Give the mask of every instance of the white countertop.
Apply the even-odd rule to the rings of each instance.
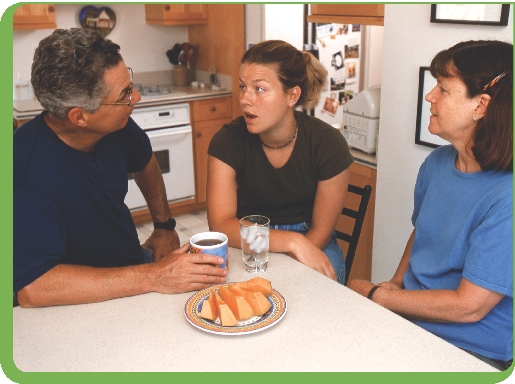
[[[93,304],[33,309],[13,308],[13,360],[21,371],[168,371],[182,372],[217,371],[340,371],[345,372],[428,371],[473,371],[498,372],[487,364],[350,290],[283,254],[271,254],[268,269],[262,276],[270,280],[274,288],[283,295],[287,303],[287,312],[283,319],[270,328],[257,333],[235,336],[211,334],[193,327],[184,317],[184,305],[192,293],[172,295],[154,293]],[[254,276],[243,271],[240,249],[230,248],[230,281],[246,280]]]
[[[211,88],[207,87],[202,88],[189,86],[179,87],[173,86],[171,93],[164,96],[144,96],[141,101],[136,104],[134,108],[139,108],[149,106],[168,104],[172,103],[187,102],[199,99],[221,97],[229,96],[232,95],[232,91],[227,89],[221,90],[212,90]],[[31,100],[23,100],[13,101],[13,116],[18,119],[23,118],[29,118],[35,116],[43,111],[41,104],[35,99]]]

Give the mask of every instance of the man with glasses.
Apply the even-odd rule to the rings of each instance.
[[[14,133],[14,231],[13,290],[21,306],[32,307],[95,302],[149,292],[176,293],[202,289],[211,285],[225,282],[226,270],[215,267],[224,261],[215,256],[188,253],[188,244],[181,247],[169,209],[163,179],[147,135],[130,117],[135,105],[141,98],[132,83],[132,70],[126,66],[119,52],[119,46],[95,32],[84,29],[57,30],[41,41],[35,52],[31,77],[34,93],[45,110]],[[128,186],[127,172],[132,173],[147,202],[155,224],[155,230],[146,243],[141,246],[131,214],[124,201]]]

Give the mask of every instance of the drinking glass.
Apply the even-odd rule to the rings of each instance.
[[[242,254],[243,261],[247,272],[264,272],[267,268],[268,262],[269,240],[269,225],[270,221],[267,217],[259,215],[244,216],[240,221],[240,231]]]

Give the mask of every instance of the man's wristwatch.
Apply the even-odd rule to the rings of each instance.
[[[154,222],[154,229],[164,229],[172,231],[175,229],[176,225],[176,220],[173,218],[171,218],[165,222]]]

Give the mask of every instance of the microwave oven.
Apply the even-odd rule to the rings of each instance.
[[[377,148],[377,140],[379,127],[380,103],[380,95],[381,85],[368,88],[356,95],[343,106],[343,134],[349,146],[360,150],[369,154],[375,153]]]

